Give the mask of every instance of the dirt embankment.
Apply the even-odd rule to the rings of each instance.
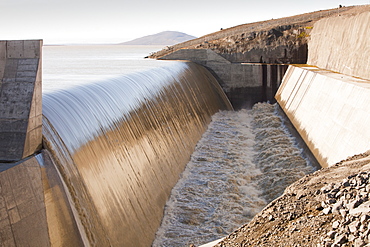
[[[299,180],[288,187],[283,195],[272,202],[249,223],[243,226],[231,234],[216,246],[220,247],[245,246],[369,246],[370,242],[370,151],[363,154],[354,156],[331,167],[322,169]]]
[[[211,49],[220,54],[240,54],[251,53],[253,57],[243,56],[231,57],[231,60],[243,60],[231,62],[271,62],[282,63],[289,62],[289,56],[294,57],[299,48],[307,44],[309,37],[311,31],[314,23],[319,20],[326,17],[338,15],[352,14],[354,10],[359,11],[361,7],[355,7],[351,6],[313,12],[289,17],[258,22],[240,25],[209,34],[196,39],[171,46],[150,55],[149,57],[157,59],[175,51],[181,49]],[[266,61],[260,61],[260,56],[257,56],[256,53],[260,54],[264,53],[272,51],[274,59]],[[283,55],[276,55],[276,50],[281,47]]]

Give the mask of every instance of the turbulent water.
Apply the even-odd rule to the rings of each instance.
[[[277,106],[266,104],[256,104],[252,110],[230,111],[231,107],[216,80],[205,68],[192,63],[142,60],[143,48],[114,46],[62,46],[58,47],[44,47],[43,132],[45,146],[52,155],[52,161],[44,163],[46,167],[55,162],[55,175],[48,175],[53,195],[47,199],[50,205],[47,209],[51,242],[79,246],[83,240],[85,246],[149,246],[157,234],[153,246],[186,246],[205,243],[223,237],[248,221],[269,202],[281,194],[285,187],[302,176],[313,171],[314,167],[302,157],[302,152],[294,143],[294,138],[290,136],[282,123],[284,119],[277,112]],[[189,162],[167,203],[165,215],[162,219],[164,205],[187,162]],[[53,186],[56,176],[61,176],[61,187]],[[203,137],[198,143],[194,153],[194,148],[203,133]],[[204,133],[212,117],[212,122]]]
[[[282,117],[277,114],[277,106],[265,103],[255,105],[252,110],[228,111],[222,111],[214,115],[211,123],[198,144],[181,178],[172,191],[171,196],[166,205],[165,214],[161,226],[157,232],[153,246],[187,246],[191,244],[200,245],[224,237],[243,224],[248,222],[269,202],[279,196],[288,185],[305,175],[314,171],[316,167],[302,157],[302,152],[295,143],[295,139],[289,133],[283,124]]]
[[[187,163],[196,143],[200,138],[214,113],[222,109],[231,109],[231,106],[215,78],[204,68],[191,62],[176,62],[166,66],[128,75],[123,75],[92,83],[57,91],[52,91],[43,95],[43,133],[46,146],[52,152],[59,171],[68,189],[75,211],[75,219],[81,222],[80,230],[86,245],[99,246],[148,246],[153,240],[155,232],[161,221],[164,206],[170,192]]]

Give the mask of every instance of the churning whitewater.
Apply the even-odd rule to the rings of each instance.
[[[282,117],[278,115],[277,106],[263,103],[254,105],[253,110],[227,111],[220,111],[213,116],[211,123],[199,142],[181,178],[172,191],[171,196],[166,205],[165,214],[161,226],[157,232],[153,246],[186,246],[203,244],[223,237],[249,221],[268,203],[280,195],[286,187],[306,174],[313,172],[316,167],[302,157],[302,152],[295,143],[295,138],[291,136],[283,124]]]

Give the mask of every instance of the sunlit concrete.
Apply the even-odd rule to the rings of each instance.
[[[352,155],[362,153],[370,149],[370,114],[370,81],[318,68],[313,66],[302,65],[300,66],[290,66],[276,95],[276,99],[321,165],[324,167],[334,164]]]
[[[30,155],[41,149],[42,139],[42,79],[41,64],[42,40],[21,40],[19,41],[0,41],[0,118],[0,162],[12,162],[17,161]]]

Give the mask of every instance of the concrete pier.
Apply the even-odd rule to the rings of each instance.
[[[1,80],[0,85],[0,162],[12,162],[20,160],[35,153],[41,149],[42,139],[42,96],[41,83],[42,77],[41,66],[42,40],[23,40],[21,41],[0,41],[0,76]]]

